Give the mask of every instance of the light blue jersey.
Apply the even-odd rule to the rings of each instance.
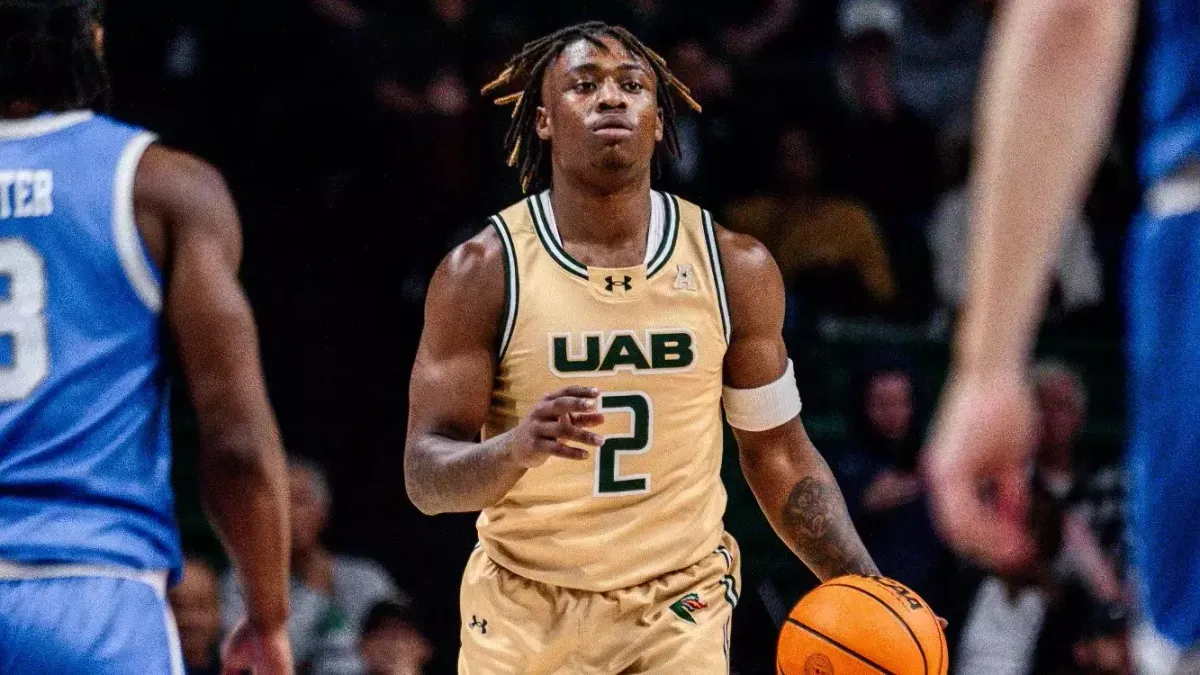
[[[1147,208],[1132,228],[1128,245],[1127,302],[1128,313],[1130,506],[1128,527],[1131,557],[1138,583],[1140,608],[1156,634],[1178,649],[1200,647],[1200,494],[1197,482],[1200,472],[1200,171],[1200,3],[1195,0],[1149,0],[1141,4],[1148,37],[1140,163],[1143,180],[1148,189]],[[1144,664],[1145,672],[1158,671]]]
[[[1147,27],[1148,40],[1144,75],[1143,134],[1140,165],[1144,180],[1148,184],[1166,177],[1188,162],[1200,160],[1200,4],[1193,0],[1148,0],[1141,4]]]
[[[158,312],[162,303],[158,270],[146,256],[133,216],[133,183],[139,158],[155,137],[91,112],[73,112],[0,122],[0,561],[28,565],[74,564],[175,572],[181,563],[170,482],[169,393]]]

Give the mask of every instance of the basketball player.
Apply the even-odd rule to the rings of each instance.
[[[1070,212],[1080,207],[1092,174],[1107,145],[1135,31],[1138,3],[1134,0],[1008,0],[1001,13],[983,97],[980,148],[974,179],[972,282],[965,317],[955,346],[954,369],[927,458],[941,528],[960,551],[1002,567],[1020,566],[1033,548],[1025,530],[1023,490],[1032,449],[1034,401],[1026,374],[1048,286],[1047,279]],[[1200,507],[1196,478],[1200,470],[1200,185],[1200,5],[1193,0],[1149,0],[1143,3],[1149,38],[1140,168],[1147,188],[1145,212],[1131,230],[1128,270],[1130,538],[1141,612],[1147,622],[1135,640],[1142,673],[1170,672],[1179,652],[1200,644],[1200,531],[1194,518]],[[983,499],[977,486],[990,482],[999,488],[999,499]]]
[[[779,269],[759,242],[718,227],[702,208],[650,188],[654,155],[661,142],[675,150],[674,97],[698,108],[659,56],[622,28],[586,22],[526,45],[485,93],[523,83],[522,91],[498,99],[517,105],[507,144],[530,197],[492,217],[492,227],[452,252],[434,275],[427,300],[426,323],[413,374],[405,475],[411,500],[426,514],[483,510],[478,522],[480,545],[470,559],[462,584],[460,673],[726,673],[730,618],[740,590],[738,546],[721,527],[726,498],[719,474],[722,454],[721,403],[740,441],[742,467],[768,518],[781,537],[822,580],[846,573],[878,573],[848,518],[840,490],[801,425],[799,394],[781,336],[785,299]]]
[[[91,111],[103,108],[108,95],[96,5],[86,0],[0,0],[0,672],[54,675],[161,674],[183,672],[175,626],[164,598],[165,586],[179,575],[181,560],[170,485],[168,358],[164,328],[174,338],[201,425],[200,471],[206,505],[248,592],[247,618],[226,642],[226,668],[273,675],[291,672],[288,639],[286,483],[280,442],[260,373],[254,322],[236,276],[240,257],[240,227],[228,191],[212,166],[156,144],[154,136]]]

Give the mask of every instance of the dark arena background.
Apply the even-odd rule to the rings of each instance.
[[[474,541],[473,516],[423,517],[406,499],[402,468],[410,371],[421,327],[425,288],[441,256],[483,227],[488,216],[521,197],[517,173],[504,165],[503,139],[509,113],[478,94],[522,43],[569,23],[592,18],[624,24],[662,55],[704,108],[703,115],[680,108],[681,157],[665,159],[657,185],[710,208],[723,225],[758,237],[775,253],[788,287],[786,336],[804,400],[804,422],[840,480],[856,524],[881,569],[916,589],[949,620],[953,673],[991,675],[997,649],[1016,661],[1011,673],[1125,673],[1123,616],[1093,590],[1104,583],[1071,572],[1073,538],[1060,536],[1066,518],[1083,520],[1113,580],[1123,579],[1122,371],[1120,286],[1123,237],[1139,197],[1131,160],[1131,100],[1085,209],[1070,227],[1039,349],[1038,398],[1043,410],[1038,468],[1047,485],[1041,575],[1001,580],[952,557],[933,531],[914,466],[948,363],[948,341],[965,284],[966,195],[975,87],[994,7],[974,0],[575,0],[111,0],[105,20],[116,117],[154,129],[170,144],[210,160],[226,174],[243,218],[246,254],[243,277],[259,323],[267,381],[289,454],[310,462],[299,520],[321,535],[313,550],[374,559],[395,582],[395,619],[419,635],[406,648],[430,675],[456,672],[459,578]],[[728,434],[724,475],[730,498],[726,526],[742,543],[745,579],[734,625],[733,670],[741,675],[773,674],[774,639],[784,614],[816,580],[774,537],[739,472],[732,436]],[[195,473],[195,426],[180,386],[175,420],[178,508],[186,549],[221,572],[226,563],[200,509]],[[306,673],[342,672],[331,653],[352,647],[361,629],[330,604],[300,643]],[[180,612],[185,644],[213,636]],[[1036,622],[1016,609],[1027,596],[1040,602]]]

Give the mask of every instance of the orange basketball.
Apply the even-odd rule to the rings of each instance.
[[[778,674],[786,675],[946,675],[948,667],[948,650],[946,640],[936,615],[918,595],[898,582],[886,578],[851,575],[827,581],[803,597],[791,612],[780,634],[777,656]]]

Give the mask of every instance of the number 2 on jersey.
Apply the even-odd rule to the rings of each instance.
[[[650,486],[650,474],[622,475],[619,467],[621,455],[640,455],[649,451],[652,444],[652,422],[653,408],[649,397],[643,392],[603,393],[600,398],[600,411],[606,414],[628,412],[630,419],[630,433],[609,435],[597,454],[595,492],[596,496],[615,496],[646,493]]]
[[[21,239],[0,239],[0,358],[6,351],[10,356],[7,363],[0,362],[0,404],[14,402],[28,397],[49,372],[47,325],[45,313],[46,291],[44,262],[38,252]]]

